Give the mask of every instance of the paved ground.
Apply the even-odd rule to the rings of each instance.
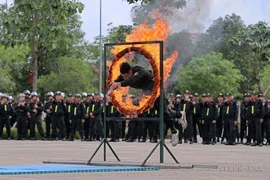
[[[173,147],[168,143],[167,144],[180,162],[182,164],[209,165],[218,165],[217,169],[198,168],[190,169],[165,170],[141,172],[124,172],[102,173],[83,173],[61,174],[31,175],[5,176],[0,176],[0,179],[11,179],[17,180],[22,179],[33,180],[40,179],[49,180],[72,179],[76,180],[83,179],[93,179],[97,180],[102,179],[115,179],[119,180],[124,179],[132,180],[155,179],[204,179],[208,180],[213,179],[269,179],[270,173],[270,146],[258,147],[249,147],[243,145],[231,146],[227,146],[219,144],[215,145],[189,144],[184,144]],[[88,160],[100,142],[83,142],[79,141],[69,142],[56,141],[58,142],[40,141],[10,141],[2,140],[0,143],[0,153],[1,165],[14,165],[37,164],[42,164],[42,160]],[[133,143],[120,142],[116,143],[112,143],[112,145],[122,161],[133,162],[142,162],[154,146],[156,144],[146,143]],[[149,160],[149,162],[159,162],[159,154],[157,150]],[[165,163],[173,163],[173,161],[166,151],[165,156]],[[94,159],[94,161],[101,161],[103,156],[101,150]],[[108,149],[108,161],[115,161]]]

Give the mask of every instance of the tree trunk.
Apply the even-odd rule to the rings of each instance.
[[[270,84],[265,91],[264,94],[265,97],[268,92],[270,88]]]
[[[32,90],[36,92],[37,90],[37,85],[38,69],[38,59],[37,52],[35,46],[35,37],[33,34],[31,37],[31,50],[32,54],[33,66],[33,75]]]
[[[258,89],[260,93],[263,93],[263,85],[261,81],[262,80],[258,80],[257,82],[258,86]]]

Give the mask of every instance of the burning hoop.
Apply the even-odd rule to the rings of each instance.
[[[125,107],[121,106],[121,104],[115,97],[115,92],[112,93],[112,103],[114,106],[120,113],[126,115],[124,116],[129,116],[133,114],[141,114],[148,109],[152,107],[153,107],[155,101],[160,94],[160,87],[159,89],[160,83],[160,74],[159,65],[156,63],[160,61],[155,60],[151,54],[151,53],[140,47],[129,47],[124,49],[115,55],[109,70],[107,81],[108,86],[112,81],[113,83],[112,74],[112,69],[116,66],[118,61],[125,55],[131,52],[136,52],[144,56],[148,60],[151,65],[153,69],[154,76],[153,80],[154,82],[154,86],[152,92],[150,96],[143,96],[141,100],[141,102],[144,104],[139,107],[133,106],[132,109],[129,107]]]

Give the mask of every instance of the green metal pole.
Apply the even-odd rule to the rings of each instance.
[[[160,114],[160,163],[164,163],[164,111],[163,88],[163,41],[161,41],[160,44],[160,112],[159,110]]]
[[[106,138],[107,134],[106,133],[107,122],[106,115],[107,117],[106,110],[106,96],[103,103],[105,104],[103,105],[104,111],[103,115],[104,117],[103,116],[104,122],[104,130],[103,128],[104,134],[104,161],[106,161],[106,144],[107,140]],[[107,47],[108,46],[104,45],[104,73],[103,71],[104,75],[103,79],[104,83],[104,89],[103,93],[105,96],[107,87],[106,80],[106,51]]]

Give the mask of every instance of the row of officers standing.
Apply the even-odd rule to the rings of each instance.
[[[7,133],[7,139],[10,139],[10,130],[12,126],[17,127],[17,136],[16,140],[27,140],[28,130],[30,130],[30,140],[36,140],[36,125],[42,140],[65,140],[73,141],[77,130],[82,141],[102,140],[104,134],[103,125],[103,118],[104,110],[103,106],[107,105],[107,116],[119,118],[118,120],[109,122],[106,130],[107,134],[111,136],[111,141],[118,141],[121,137],[123,141],[134,142],[138,137],[142,143],[146,141],[147,135],[151,138],[151,142],[157,142],[158,130],[158,122],[151,123],[147,121],[145,122],[120,120],[123,116],[117,111],[111,103],[105,104],[103,99],[104,95],[97,92],[89,94],[85,93],[73,95],[72,94],[68,94],[65,101],[65,94],[59,91],[55,93],[51,92],[47,92],[47,100],[44,104],[39,101],[38,94],[35,92],[30,93],[28,90],[23,93],[19,94],[17,103],[14,102],[14,99],[1,93],[0,96],[1,101],[0,106],[0,137],[2,140],[3,128],[6,127]],[[126,94],[122,94],[122,103],[129,103],[128,98],[130,98],[132,103],[135,105],[139,105],[139,99],[133,95],[129,97]],[[142,116],[154,117],[158,115],[156,110],[150,109]],[[46,128],[46,132],[43,131],[43,117],[44,119]],[[42,116],[46,113],[45,117]]]
[[[157,142],[159,131],[159,122],[155,121],[127,121],[121,120],[122,115],[110,104],[104,103],[104,95],[97,93],[89,94],[85,93],[73,95],[69,93],[64,101],[65,95],[58,90],[55,94],[52,92],[47,93],[47,100],[43,105],[39,100],[36,92],[25,91],[24,93],[20,94],[18,103],[14,103],[14,99],[0,93],[1,102],[0,105],[0,137],[1,139],[4,126],[6,127],[8,139],[10,139],[10,128],[15,122],[17,129],[18,135],[17,140],[25,140],[30,129],[30,139],[35,140],[35,129],[36,125],[40,135],[43,140],[68,140],[73,141],[75,136],[76,131],[78,131],[82,140],[86,140],[90,141],[103,139],[103,116],[104,110],[103,106],[106,105],[107,112],[105,113],[110,117],[114,117],[119,118],[119,121],[109,121],[106,131],[111,137],[111,141],[119,141],[120,137],[123,141],[133,142],[137,139],[141,142],[146,142],[148,136],[151,142]],[[229,92],[224,96],[220,93],[215,103],[210,93],[203,94],[201,103],[199,100],[199,95],[196,93],[192,96],[189,91],[185,91],[183,97],[179,94],[175,96],[171,93],[168,106],[175,111],[184,111],[186,116],[187,124],[187,129],[183,129],[181,125],[175,122],[175,126],[179,131],[179,143],[185,142],[194,143],[198,142],[197,136],[201,136],[203,144],[215,144],[219,142],[229,145],[234,145],[238,143],[255,146],[257,145],[262,146],[265,138],[266,140],[266,145],[269,145],[270,139],[270,102],[265,100],[263,95],[254,92],[245,94],[240,107]],[[128,97],[134,105],[139,105],[139,99],[133,95],[129,97],[124,93],[122,96],[122,104],[129,103]],[[139,117],[159,117],[158,111],[152,108]],[[46,133],[43,132],[42,123],[42,113],[46,113],[45,119],[46,129]],[[240,121],[238,121],[239,113],[240,109]],[[243,142],[246,137],[246,143]]]
[[[196,93],[192,96],[188,90],[185,92],[183,97],[179,94],[175,96],[171,93],[169,107],[177,111],[184,111],[186,115],[187,127],[185,130],[177,122],[175,125],[179,131],[179,143],[181,144],[183,138],[185,143],[190,142],[190,144],[197,143],[197,133],[202,139],[202,144],[211,144],[213,145],[219,142],[229,145],[242,144],[254,146],[262,146],[265,138],[266,140],[265,145],[269,145],[270,139],[270,131],[269,127],[270,115],[270,102],[265,100],[262,94],[254,92],[244,94],[242,103],[239,106],[238,103],[230,93],[223,94],[219,94],[216,103],[213,99],[212,95],[209,93],[202,95],[202,102],[199,101],[199,95]],[[243,142],[246,137],[246,143]],[[239,126],[240,128],[240,134],[239,131]]]

